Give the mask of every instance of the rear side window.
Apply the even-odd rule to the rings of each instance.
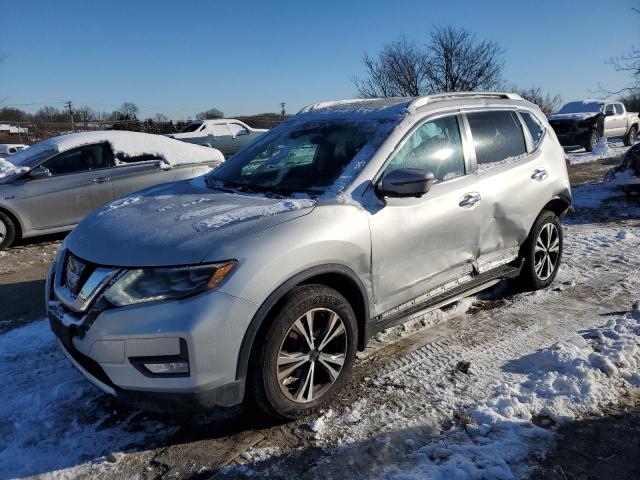
[[[488,167],[525,154],[527,153],[525,140],[521,125],[513,111],[487,111],[467,114],[473,138],[478,166],[481,170]]]
[[[544,128],[533,114],[526,112],[521,112],[521,115],[533,139],[534,143],[534,147],[538,148],[537,147],[539,144],[544,132]]]
[[[623,114],[624,112],[623,106],[619,103],[614,105],[616,113],[617,114]]]
[[[211,130],[213,134],[215,137],[222,136],[229,136],[229,131],[226,124],[215,124],[211,126]]]

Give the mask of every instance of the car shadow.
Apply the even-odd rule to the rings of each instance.
[[[0,284],[0,321],[0,334],[4,333],[15,328],[26,325],[36,320],[43,318],[45,314],[44,296],[45,290],[45,279],[12,283]]]

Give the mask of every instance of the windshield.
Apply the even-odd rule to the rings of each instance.
[[[564,114],[579,113],[585,113],[600,112],[602,107],[602,103],[598,102],[583,102],[580,101],[576,102],[571,102],[563,106],[558,113]]]
[[[267,191],[282,193],[302,192],[311,193],[322,193],[335,182],[357,153],[373,139],[377,128],[377,122],[354,122],[327,121],[287,125],[271,131],[266,137],[241,151],[208,175],[209,185],[213,184],[217,181],[225,186],[244,188],[248,190]]]
[[[182,130],[182,133],[186,133],[195,132],[204,127],[204,123],[192,123],[186,127]]]
[[[42,161],[56,154],[58,150],[50,145],[41,145],[37,144],[31,147],[21,150],[10,156],[7,160],[9,160],[15,165],[19,167],[24,167],[31,168],[33,167]]]

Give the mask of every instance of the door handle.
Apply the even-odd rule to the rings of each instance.
[[[531,176],[532,180],[542,181],[546,179],[548,175],[547,171],[543,168],[539,168],[535,170]]]
[[[476,204],[481,201],[481,195],[477,192],[471,192],[464,195],[460,201],[459,206],[463,208],[471,208]]]
[[[97,177],[91,180],[92,185],[93,184],[99,184],[107,182],[111,180],[109,177]]]

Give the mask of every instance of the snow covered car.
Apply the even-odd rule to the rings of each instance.
[[[226,156],[232,155],[265,133],[267,129],[255,129],[238,120],[232,119],[217,119],[213,120],[202,120],[192,122],[179,133],[169,134],[167,136],[186,142],[193,143],[218,149]]]
[[[609,170],[605,176],[604,181],[610,181],[615,180],[616,185],[620,186],[626,196],[631,196],[640,194],[640,144],[636,144],[625,153],[622,158],[622,164]]]
[[[14,239],[70,230],[88,213],[98,207],[122,196],[149,186],[176,180],[192,178],[207,172],[225,160],[218,150],[183,143],[158,135],[119,131],[99,131],[65,135],[45,140],[0,161],[0,249],[10,246]]]
[[[563,150],[538,107],[511,93],[459,93],[419,97],[321,103],[304,109],[203,177],[153,187],[112,203],[92,213],[67,237],[47,277],[46,302],[51,327],[67,357],[94,385],[124,401],[150,409],[179,411],[194,408],[235,407],[250,399],[268,415],[294,419],[325,406],[345,384],[358,350],[363,350],[372,335],[403,322],[416,313],[435,309],[508,278],[516,278],[531,289],[545,288],[554,280],[562,258],[563,238],[559,219],[571,205],[571,194]]]
[[[16,153],[29,147],[27,145],[21,144],[0,144],[0,159]]]
[[[638,113],[627,112],[625,106],[620,102],[601,100],[587,100],[570,102],[563,106],[558,113],[549,116],[548,121],[553,128],[561,144],[566,147],[583,147],[589,152],[593,151],[600,138],[623,137],[625,146],[633,145],[637,141],[640,118]]]

